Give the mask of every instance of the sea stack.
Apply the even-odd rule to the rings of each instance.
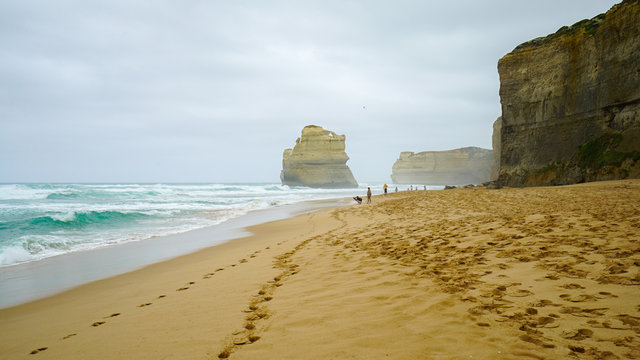
[[[453,184],[457,185],[478,184],[489,181],[494,160],[492,150],[475,147],[467,147],[445,151],[427,151],[418,153],[408,152],[401,152],[399,159],[393,164],[391,177],[394,183],[401,184],[414,184],[437,185]]]
[[[351,171],[346,163],[349,158],[345,151],[345,135],[340,135],[316,125],[308,125],[303,128],[301,136],[296,140],[296,144],[293,149],[285,149],[283,155],[283,167],[280,177],[283,185],[312,187],[317,188],[354,188],[358,185]]]
[[[559,29],[556,33],[521,44],[499,61],[500,95],[502,107],[498,183],[507,186],[558,185],[594,181],[640,177],[640,0],[626,0],[611,8],[607,13]]]

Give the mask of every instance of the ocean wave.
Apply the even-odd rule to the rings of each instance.
[[[31,260],[34,260],[34,256],[27,250],[21,246],[12,246],[4,248],[0,252],[0,266],[12,265],[19,263],[27,262]]]
[[[130,190],[102,189],[64,189],[61,191],[49,193],[45,199],[52,200],[86,199],[111,199],[115,200],[120,199],[140,199],[157,197],[163,195],[163,193],[158,191],[142,189]]]
[[[152,216],[144,213],[136,212],[104,211],[90,211],[86,212],[74,212],[59,214],[51,214],[34,218],[29,221],[29,225],[40,227],[50,227],[54,228],[63,227],[80,227],[94,224],[117,223],[121,223],[143,219]]]
[[[42,235],[24,235],[15,239],[9,244],[3,247],[0,252],[0,266],[4,265],[8,265],[42,259],[48,257],[66,253],[79,243],[78,241],[66,236]]]
[[[51,193],[46,196],[46,199],[52,200],[53,199],[69,199],[78,198],[82,197],[83,194],[75,192],[53,192],[55,193]]]
[[[359,190],[347,189],[316,189],[301,187],[291,187],[274,183],[244,184],[237,183],[219,184],[0,184],[0,266],[39,259],[66,253],[183,232],[217,224],[253,211],[308,200],[351,196]]]
[[[45,188],[35,187],[33,185],[17,184],[2,184],[0,187],[0,200],[29,200],[42,199],[46,198],[51,191]]]

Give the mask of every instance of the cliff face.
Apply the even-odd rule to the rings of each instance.
[[[518,186],[552,184],[562,184],[632,177],[640,177],[640,24],[640,0],[625,0],[604,14],[560,29],[557,33],[522,44],[501,59],[498,64],[502,110],[498,182],[504,185]]]
[[[283,185],[304,186],[320,188],[343,188],[358,187],[357,183],[346,163],[349,158],[345,151],[345,135],[338,135],[319,126],[310,125],[303,128],[301,137],[296,140],[296,144],[293,149],[285,149],[283,155],[283,167],[280,177]]]
[[[474,147],[468,147],[446,151],[430,151],[417,153],[409,152],[402,152],[393,166],[391,177],[394,183],[405,184],[444,185],[451,184],[461,185],[473,183],[478,184],[489,180],[493,163],[493,156],[491,150]]]

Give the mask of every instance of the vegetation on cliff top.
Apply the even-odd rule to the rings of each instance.
[[[514,51],[523,49],[534,46],[537,46],[545,43],[563,35],[572,34],[584,28],[586,34],[593,35],[596,33],[597,29],[604,19],[607,14],[603,13],[589,19],[581,20],[570,26],[563,26],[556,32],[543,37],[539,37],[521,44],[516,47]],[[640,3],[640,0],[623,0],[622,2],[612,8],[613,9],[621,5],[625,5],[633,3]]]
[[[574,33],[580,30],[580,29],[584,29],[586,34],[592,35],[596,33],[597,29],[604,19],[606,14],[602,13],[590,19],[586,19],[579,21],[574,24],[570,26],[564,26],[554,33],[543,37],[536,38],[527,42],[521,44],[516,47],[515,50],[523,49],[528,47],[540,45],[552,40],[560,36],[569,34]]]

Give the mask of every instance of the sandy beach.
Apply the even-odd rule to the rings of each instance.
[[[254,234],[125,274],[87,284],[55,296],[0,311],[0,359],[384,359],[640,359],[640,179],[555,187],[416,191],[375,196],[371,205],[356,205],[318,211],[248,228]]]

